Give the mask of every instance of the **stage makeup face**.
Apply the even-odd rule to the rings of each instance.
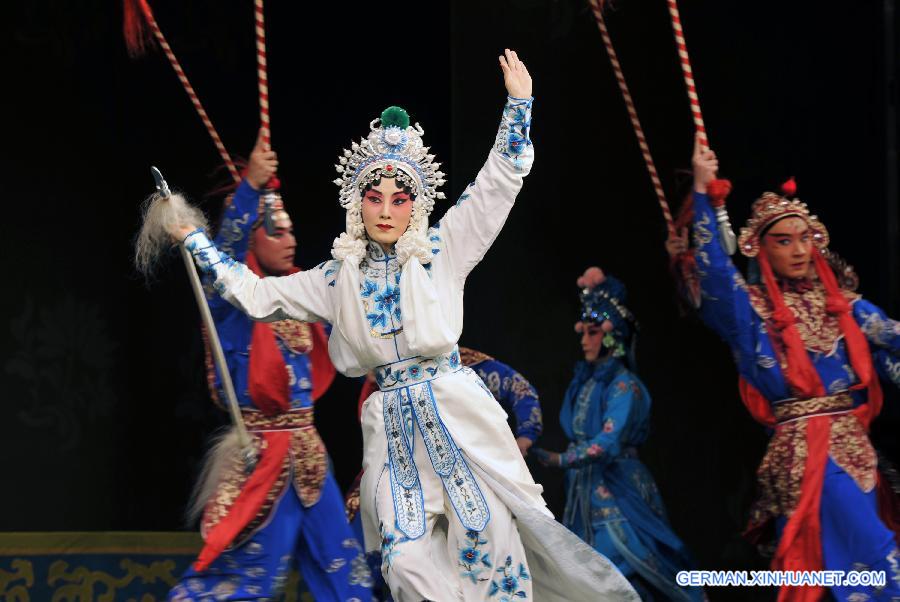
[[[381,178],[380,182],[374,184],[363,192],[362,205],[362,216],[364,225],[369,238],[385,247],[389,247],[395,244],[399,238],[408,228],[410,221],[413,204],[413,198],[407,189],[398,187],[395,178]]]
[[[602,342],[605,334],[612,330],[612,324],[609,320],[605,320],[602,324],[598,324],[591,322],[583,322],[580,330],[581,334],[581,344],[585,361],[590,362],[594,362],[598,360],[603,349]]]
[[[763,236],[762,245],[762,252],[766,253],[770,264],[775,274],[783,278],[801,278],[808,275],[810,267],[812,248],[812,238],[808,227],[805,221],[798,217],[788,217],[775,222]]]
[[[267,235],[265,227],[257,227],[253,233],[253,251],[263,271],[271,275],[281,275],[289,273],[294,266],[294,259],[296,247],[296,240],[293,234],[293,228],[281,226],[276,228],[272,236]]]

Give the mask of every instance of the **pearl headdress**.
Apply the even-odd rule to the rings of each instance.
[[[381,178],[396,178],[398,185],[408,186],[415,197],[409,228],[398,243],[398,255],[406,248],[409,253],[420,255],[423,262],[430,261],[429,245],[423,242],[423,250],[409,248],[413,238],[424,238],[428,227],[428,217],[433,209],[435,200],[447,198],[436,189],[445,183],[443,172],[439,171],[440,165],[422,142],[424,131],[418,123],[410,127],[407,112],[399,107],[390,107],[370,123],[370,133],[358,143],[353,142],[349,150],[344,150],[335,167],[340,176],[333,182],[340,187],[339,199],[341,206],[347,210],[346,232],[334,241],[333,256],[342,260],[350,256],[362,258],[366,236],[361,213],[361,196],[366,186]]]

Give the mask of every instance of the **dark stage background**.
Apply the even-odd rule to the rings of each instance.
[[[545,411],[544,447],[563,449],[557,411],[580,347],[572,328],[577,312],[576,278],[587,266],[597,264],[626,282],[641,326],[639,371],[654,397],[653,434],[640,453],[658,480],[674,526],[704,568],[759,568],[767,562],[739,538],[767,437],[740,405],[728,350],[693,317],[680,317],[667,267],[662,220],[595,23],[584,0],[495,0],[486,2],[267,3],[273,143],[281,158],[285,198],[299,232],[298,265],[309,267],[326,258],[333,238],[344,228],[331,168],[338,152],[390,103],[406,107],[449,172],[448,197],[455,199],[477,172],[494,138],[504,94],[496,57],[504,47],[516,48],[535,78],[535,166],[501,237],[468,282],[463,343],[495,355],[523,372],[540,391]],[[129,266],[140,201],[151,190],[150,163],[214,214],[221,200],[203,195],[228,179],[211,142],[162,54],[129,61],[122,42],[120,8],[116,2],[44,0],[13,5],[4,19],[5,212],[0,240],[6,282],[2,299],[0,439],[3,443],[5,493],[0,498],[0,531],[184,529],[183,510],[207,440],[226,420],[207,400],[196,309],[177,256],[149,290]],[[712,145],[735,188],[729,203],[733,224],[744,223],[751,200],[790,176],[832,232],[833,247],[857,267],[866,296],[898,317],[897,230],[896,167],[886,150],[889,114],[884,35],[884,2],[723,2],[683,1],[682,16]],[[247,155],[258,127],[251,2],[155,2],[157,17],[232,154]],[[607,20],[671,200],[686,192],[693,130],[663,0],[623,0]],[[357,383],[340,378],[315,414],[342,486],[349,484],[359,467],[361,442],[356,417]],[[893,390],[872,439],[896,461],[900,410]],[[554,512],[562,513],[561,475],[530,463]],[[722,599],[763,596],[763,592],[714,592]]]

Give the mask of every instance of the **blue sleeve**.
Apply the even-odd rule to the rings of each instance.
[[[225,208],[222,218],[220,227],[213,241],[217,248],[227,253],[236,261],[244,262],[249,245],[252,227],[255,222],[259,212],[260,193],[255,189],[244,178],[233,195],[231,203]]]
[[[739,357],[752,359],[755,355],[755,335],[753,327],[753,311],[745,281],[721,246],[715,216],[707,195],[694,191],[695,215],[693,225],[693,239],[696,247],[695,254],[700,282],[702,299],[700,314],[705,323],[719,334]]]
[[[219,228],[213,242],[222,251],[227,253],[237,261],[245,262],[253,226],[258,215],[260,198],[260,192],[254,189],[245,178],[237,188],[229,204],[224,210]],[[235,308],[228,303],[208,285],[206,288],[208,301],[214,318],[218,320],[229,314]],[[210,278],[204,280],[210,282]]]
[[[900,388],[900,322],[889,318],[884,311],[875,305],[863,299],[860,299],[853,304],[853,315],[869,343],[873,356],[873,361],[880,376]]]
[[[485,382],[495,398],[507,412],[511,413],[515,416],[517,426],[516,437],[525,437],[533,441],[537,440],[542,431],[542,412],[537,392],[533,387],[522,375],[506,364],[493,359],[480,362],[477,367],[479,374]]]
[[[622,439],[631,419],[635,405],[643,394],[641,388],[630,374],[614,378],[607,391],[605,408],[601,431],[592,438],[580,443],[571,443],[567,451],[560,455],[560,464],[562,468],[579,467],[591,463],[606,463],[619,456],[623,450]]]
[[[853,304],[853,315],[872,347],[885,350],[896,357],[900,357],[900,323],[888,317],[884,311],[875,305],[863,299],[860,299]]]

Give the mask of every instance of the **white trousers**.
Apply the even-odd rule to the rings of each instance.
[[[468,531],[459,520],[440,479],[434,471],[418,427],[413,425],[413,455],[422,488],[425,514],[425,533],[412,541],[396,528],[395,507],[390,484],[390,470],[386,467],[380,476],[376,491],[376,514],[381,530],[382,574],[396,602],[419,602],[426,600],[435,602],[497,600],[503,599],[532,600],[532,582],[516,522],[507,506],[501,502],[476,474],[476,479],[490,510],[490,520],[481,532]]]

